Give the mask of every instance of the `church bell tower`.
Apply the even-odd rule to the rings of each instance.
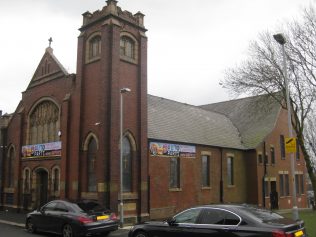
[[[79,168],[77,174],[73,172],[71,180],[78,179],[78,184],[73,185],[73,195],[83,199],[96,199],[112,210],[120,213],[120,202],[123,206],[125,222],[134,222],[148,217],[148,172],[147,149],[147,38],[145,34],[146,30],[144,26],[144,16],[141,12],[133,13],[120,9],[115,0],[108,0],[102,10],[98,10],[92,13],[86,11],[83,15],[83,22],[78,39],[77,72],[76,82],[78,90],[73,93],[78,99],[76,104],[72,105],[77,118],[72,122],[71,127],[73,136],[81,138],[77,141],[78,153],[74,152],[73,156],[78,157]],[[120,128],[120,120],[122,120],[122,132]],[[124,102],[123,108],[121,107],[122,97]],[[123,146],[119,145],[122,137]],[[119,165],[122,157],[122,167]],[[121,183],[121,173],[123,178]]]

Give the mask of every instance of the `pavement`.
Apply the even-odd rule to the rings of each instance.
[[[0,223],[12,225],[24,228],[25,226],[26,213],[17,212],[13,211],[9,211],[5,210],[4,211],[0,211]]]
[[[1,209],[0,214],[0,223],[11,225],[23,228],[25,228],[25,224],[26,216],[27,213],[23,212],[11,211],[4,210],[3,212]],[[119,227],[118,232],[120,231],[124,231],[124,232],[128,231],[131,227],[132,226],[125,226],[122,228]]]

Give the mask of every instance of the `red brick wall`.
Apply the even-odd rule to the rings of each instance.
[[[276,179],[277,189],[278,194],[279,192],[279,209],[288,209],[292,208],[292,191],[293,186],[291,180],[291,162],[290,155],[286,154],[285,160],[281,160],[280,139],[280,134],[284,135],[285,138],[288,137],[287,110],[281,110],[277,121],[274,129],[265,140],[266,148],[266,153],[268,156],[267,173],[267,177]],[[282,172],[285,171],[289,173],[290,185],[289,183],[290,191],[290,196],[280,197],[280,187],[279,172]],[[258,172],[258,176],[257,180],[258,184],[258,196],[259,204],[263,206],[262,193],[262,178],[264,174],[264,169],[263,164],[258,164],[257,168]],[[294,154],[295,160],[295,171],[300,172],[306,174],[305,163],[302,152],[300,155],[300,160],[296,162],[296,154]],[[297,207],[302,208],[307,207],[306,186],[306,177],[304,177],[305,181],[305,194],[301,195],[297,195]],[[272,165],[271,162],[270,147],[274,145],[275,153],[275,165]],[[270,208],[270,199],[265,197],[266,207]],[[261,151],[263,155],[263,143],[257,149],[257,153]],[[295,134],[294,130],[292,134]]]
[[[151,218],[158,219],[167,217],[185,208],[198,205],[216,203],[220,203],[220,188],[221,174],[223,178],[223,202],[228,203],[243,203],[247,201],[246,169],[245,162],[246,162],[242,152],[235,150],[222,149],[202,146],[196,146],[196,158],[180,158],[180,189],[176,190],[169,188],[170,169],[170,158],[149,155],[150,192],[150,212]],[[201,177],[202,179],[201,168],[202,164],[201,157],[203,153],[211,157],[210,171],[211,179],[210,187],[202,188]],[[232,155],[234,159],[234,185],[231,186],[227,185],[227,156]],[[221,170],[221,155],[222,157],[222,173]]]

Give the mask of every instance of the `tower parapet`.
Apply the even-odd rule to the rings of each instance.
[[[144,28],[144,16],[145,15],[140,12],[138,12],[134,14],[128,11],[124,10],[124,11],[119,7],[117,5],[117,1],[115,0],[107,0],[107,5],[102,8],[102,10],[97,10],[92,13],[88,11],[82,14],[83,16],[83,24],[81,28],[81,29],[84,28],[90,24],[97,21],[101,21],[105,19],[110,16],[118,17],[119,18],[134,25],[136,25],[142,28]]]

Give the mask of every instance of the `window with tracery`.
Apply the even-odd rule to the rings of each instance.
[[[49,101],[44,101],[39,104],[35,108],[30,116],[29,121],[29,144],[37,144],[58,141],[59,139],[58,133],[59,129],[59,109],[53,102]]]
[[[91,138],[88,145],[87,159],[88,163],[88,192],[95,192],[97,191],[96,172],[96,160],[97,144],[95,139],[93,138]]]

